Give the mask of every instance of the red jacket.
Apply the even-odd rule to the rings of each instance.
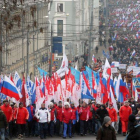
[[[132,110],[130,106],[122,106],[119,111],[119,116],[120,114],[121,121],[128,121],[129,115],[133,114],[132,113]]]
[[[62,112],[62,119],[64,123],[68,124],[70,121],[71,119],[72,121],[71,117],[72,119],[72,109],[70,108],[66,109],[64,108]]]
[[[8,106],[3,105],[2,104],[1,109],[4,113],[7,119],[7,123],[8,122],[12,121],[12,107],[8,105]]]
[[[112,109],[108,108],[107,111],[108,109],[109,117],[110,117],[112,122],[117,122],[117,113],[115,109],[113,107]]]
[[[92,107],[95,111],[99,108],[97,107],[93,104],[92,103]]]
[[[71,120],[72,118],[72,120],[76,120],[76,113],[77,109],[74,107],[75,108],[71,108],[72,112]]]
[[[93,115],[91,111],[90,112],[91,107],[89,106],[88,105],[89,115],[89,120],[92,120]]]
[[[28,120],[29,116],[28,110],[24,107],[20,108],[17,108],[14,115],[14,119],[16,119],[16,123],[19,124],[26,124],[26,120]]]
[[[51,121],[54,121],[55,119],[55,107],[53,107],[50,112],[51,117]]]
[[[80,118],[79,116],[80,120],[82,120],[87,121],[89,117],[89,113],[88,115],[89,111],[88,107],[81,107],[79,110],[79,114]]]
[[[61,109],[58,105],[58,107],[56,107],[57,116],[56,117],[61,123],[62,121],[62,106]]]

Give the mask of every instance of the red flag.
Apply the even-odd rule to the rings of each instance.
[[[26,99],[25,86],[24,87],[25,83],[25,78],[23,74],[23,76],[22,89],[21,91],[22,97],[20,100],[20,102],[22,102],[24,107],[26,107]]]

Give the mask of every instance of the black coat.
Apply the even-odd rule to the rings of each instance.
[[[140,126],[139,126],[135,128],[135,127],[131,125],[130,127],[132,128],[128,130],[129,136],[128,134],[127,140],[140,140]]]
[[[114,128],[112,126],[106,127],[104,124],[98,131],[96,140],[116,140],[116,136]]]
[[[6,128],[8,125],[6,117],[4,113],[0,110],[0,128]]]
[[[100,108],[96,110],[96,115],[98,116],[101,123],[102,124],[105,116],[108,116],[108,112],[105,108],[103,109]]]

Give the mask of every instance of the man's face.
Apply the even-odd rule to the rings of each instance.
[[[62,107],[62,103],[58,103],[60,104],[57,106]]]
[[[43,103],[41,106],[41,108],[45,108],[45,104]]]
[[[114,107],[112,105],[108,105],[110,106],[108,107],[112,109]]]
[[[19,107],[22,108],[23,106],[23,104],[20,104]]]
[[[84,107],[86,107],[86,103],[84,101],[82,105]]]
[[[69,105],[65,105],[65,108],[68,109],[69,107]]]
[[[109,127],[111,124],[112,123],[111,120],[104,125],[107,127]]]
[[[74,104],[71,104],[72,109],[74,106]]]
[[[7,102],[4,103],[6,107],[7,106],[10,104]]]
[[[102,111],[104,109],[102,105],[101,107]]]
[[[129,103],[127,102],[124,103],[125,106],[129,106]]]

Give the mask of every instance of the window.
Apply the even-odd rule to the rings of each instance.
[[[57,36],[63,36],[63,20],[57,20]]]
[[[57,12],[63,12],[63,3],[57,3]]]

